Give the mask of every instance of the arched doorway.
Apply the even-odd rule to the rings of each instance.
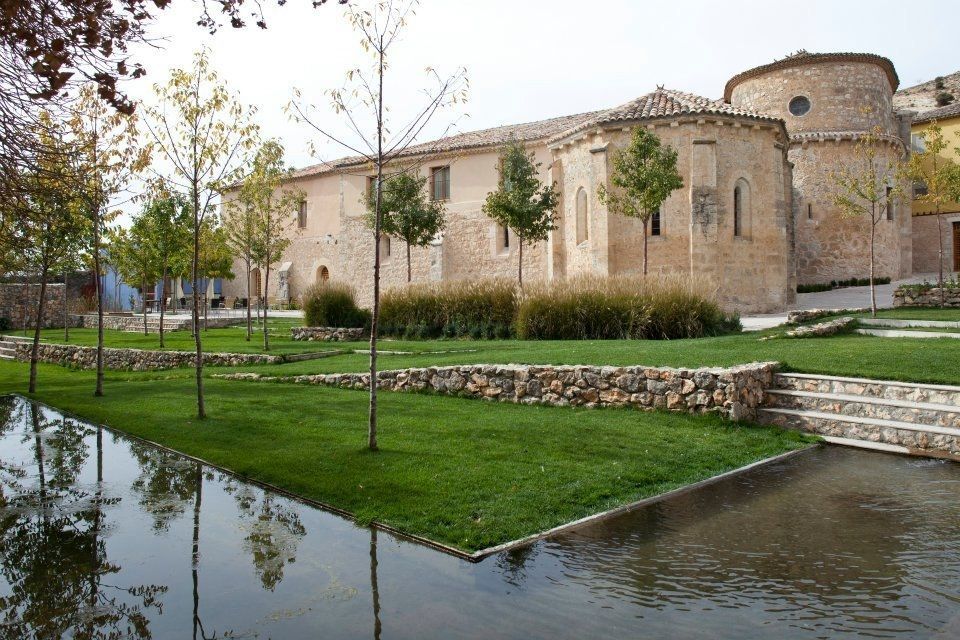
[[[251,270],[250,279],[250,287],[251,297],[255,300],[259,300],[262,296],[262,278],[260,268],[255,268]]]
[[[316,283],[323,284],[328,282],[330,277],[328,268],[325,266],[320,266],[316,272]]]

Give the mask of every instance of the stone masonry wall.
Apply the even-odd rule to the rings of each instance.
[[[362,340],[366,331],[362,328],[311,327],[293,327],[291,330],[291,336],[294,341],[317,341],[334,342],[355,341]]]
[[[154,351],[130,349],[104,348],[104,361],[106,369],[138,371],[161,370],[193,365],[195,361],[195,353],[186,351]],[[94,369],[96,365],[96,347],[42,343],[39,347],[39,361],[81,369]],[[283,356],[252,354],[204,353],[204,364],[210,366],[233,366],[263,364],[278,364],[284,362]],[[17,342],[16,347],[16,360],[29,362],[32,346],[31,342]]]
[[[954,272],[954,223],[960,222],[960,213],[942,214],[938,224],[937,215],[917,215],[912,218],[913,238],[913,271],[918,274],[933,274],[938,272],[938,260],[940,256],[940,247],[941,241],[943,248],[943,268],[946,273]]]
[[[941,307],[941,290],[937,287],[920,290],[910,287],[901,287],[894,292],[894,307]],[[960,308],[960,287],[945,287],[943,306],[954,308]]]
[[[36,284],[9,283],[0,285],[0,317],[9,319],[11,329],[31,328],[35,325],[36,309],[40,286]],[[60,283],[46,285],[45,302],[43,312],[43,328],[63,327],[64,321],[63,305],[64,301],[64,285]]]
[[[771,385],[777,363],[755,363],[726,369],[682,369],[635,366],[627,367],[511,365],[471,365],[383,371],[378,373],[379,389],[394,391],[432,391],[441,394],[495,401],[535,405],[598,407],[617,406],[651,410],[658,409],[694,413],[718,412],[733,420],[753,420],[764,398],[764,389]],[[221,376],[228,379],[286,382],[348,388],[364,389],[369,387],[369,374],[353,373],[349,374],[311,375],[284,378],[246,374],[233,374]]]

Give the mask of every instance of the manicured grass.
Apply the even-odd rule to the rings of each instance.
[[[116,372],[108,373],[105,398],[92,397],[93,374],[41,365],[37,400],[202,458],[248,476],[355,513],[362,522],[374,520],[469,551],[512,540],[796,448],[810,440],[798,433],[726,423],[714,416],[692,416],[616,409],[588,410],[520,406],[424,395],[381,393],[380,453],[366,451],[366,395],[358,391],[208,380],[208,420],[201,422],[194,418],[194,388],[188,377],[151,378]],[[26,386],[27,365],[0,361],[0,393],[23,392]]]
[[[911,308],[884,309],[878,310],[877,317],[899,319],[922,320],[960,321],[960,309],[952,308],[938,309],[940,308]],[[863,314],[863,317],[870,317],[870,314]]]
[[[824,338],[759,340],[770,331],[709,338],[669,341],[485,341],[383,342],[381,348],[398,350],[451,349],[459,351],[448,353],[397,355],[381,355],[380,369],[482,363],[569,364],[674,366],[678,367],[727,366],[757,361],[780,361],[786,370],[836,375],[960,385],[960,340],[922,340],[906,338],[883,338],[851,334]],[[368,356],[350,353],[320,360],[269,366],[246,367],[238,370],[274,375],[288,375],[364,371],[368,365]],[[365,348],[361,343],[343,347]]]

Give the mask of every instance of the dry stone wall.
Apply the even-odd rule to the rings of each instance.
[[[310,327],[309,327],[293,327],[291,330],[291,336],[294,341],[313,341],[336,342],[357,341],[363,339],[365,332],[363,328]]]
[[[40,287],[38,284],[11,283],[0,284],[0,318],[8,318],[11,328],[32,328],[35,324],[36,310]],[[61,282],[56,284],[47,284],[43,314],[43,328],[64,327],[64,286]]]
[[[941,307],[941,290],[938,286],[927,289],[920,289],[912,287],[901,287],[894,292],[894,307]],[[960,287],[944,287],[943,306],[954,308],[960,308]]]
[[[659,368],[638,366],[626,367],[511,365],[472,365],[407,369],[378,372],[379,389],[393,391],[430,391],[447,395],[530,405],[598,407],[630,407],[649,410],[656,409],[693,413],[718,412],[733,420],[754,420],[764,397],[764,389],[771,385],[777,363],[754,363],[727,369],[708,368],[694,369]],[[281,382],[361,389],[369,388],[370,374],[350,373],[283,377],[262,376],[258,374],[235,374],[220,376],[227,379]]]
[[[185,351],[155,351],[131,349],[104,348],[104,364],[107,369],[137,371],[162,370],[194,365],[196,353]],[[80,369],[94,369],[96,365],[96,347],[42,343],[39,346],[39,361]],[[234,366],[264,364],[278,364],[285,361],[284,356],[253,354],[203,353],[204,364],[210,366]],[[17,342],[16,347],[16,359],[25,362],[30,360],[32,342]]]

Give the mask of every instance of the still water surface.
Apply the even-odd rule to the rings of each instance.
[[[15,397],[0,401],[0,638],[607,638],[960,638],[960,465],[835,448],[821,449],[589,528],[471,564],[241,482],[231,476]]]

